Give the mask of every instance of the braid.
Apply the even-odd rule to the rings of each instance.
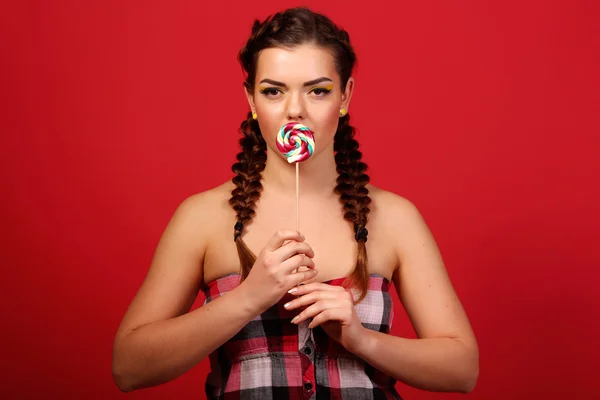
[[[367,187],[370,179],[366,173],[367,165],[361,161],[362,153],[358,150],[359,144],[354,138],[355,131],[353,127],[349,125],[349,115],[340,118],[339,126],[334,138],[334,149],[338,175],[337,184],[334,190],[340,195],[340,200],[343,204],[344,218],[353,224],[358,247],[357,262],[349,281],[357,286],[362,293],[356,303],[363,300],[366,294],[368,280],[366,242],[368,233],[366,227],[370,210],[369,206],[371,201]]]
[[[237,155],[237,162],[233,164],[232,170],[236,175],[232,180],[236,187],[231,192],[232,196],[228,202],[236,212],[237,220],[234,230],[234,237],[241,265],[242,279],[246,277],[255,261],[256,257],[243,241],[242,237],[244,226],[251,221],[255,214],[255,203],[259,198],[262,190],[261,173],[265,169],[266,157],[266,144],[257,123],[249,112],[247,120],[243,121],[240,127],[243,137],[239,140],[241,151]]]

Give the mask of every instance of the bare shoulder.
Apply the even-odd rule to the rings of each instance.
[[[176,317],[188,311],[195,300],[203,281],[203,270],[204,256],[214,227],[218,226],[217,221],[224,216],[228,209],[227,205],[229,184],[226,183],[203,192],[192,195],[182,200],[176,209],[164,230],[156,247],[155,253],[144,280],[126,313],[119,328],[118,336],[124,335],[144,325],[157,321]]]
[[[397,212],[403,210],[407,212],[414,212],[416,206],[407,198],[390,191],[369,184],[367,187],[369,191],[369,195],[379,208],[380,206],[382,211],[388,211],[390,208],[394,208]]]
[[[430,261],[434,260],[437,265],[443,266],[443,262],[435,239],[416,204],[407,198],[392,192],[372,186],[368,187],[372,201],[372,223],[386,238],[388,246],[393,249],[397,257],[399,267],[403,266],[405,270],[409,268],[419,268],[422,262],[415,262],[414,259],[425,252]]]
[[[184,199],[178,207],[176,212],[184,213],[189,217],[204,219],[217,218],[221,215],[218,213],[225,212],[229,209],[228,203],[233,187],[233,182],[229,181],[220,185],[199,193],[194,194]]]
[[[157,250],[158,255],[164,243],[171,243],[171,237],[177,238],[177,245],[184,245],[189,242],[189,247],[193,249],[201,272],[203,267],[204,256],[212,238],[221,227],[223,221],[231,217],[232,209],[228,203],[231,196],[231,192],[234,187],[232,182],[228,181],[205,191],[194,194],[182,200],[175,211],[164,232]]]
[[[423,222],[420,212],[415,204],[407,198],[387,190],[370,185],[368,185],[369,195],[373,201],[371,206],[372,212],[371,218],[376,222],[378,226],[390,228],[394,228],[394,232],[400,233],[404,227],[409,227],[413,224]],[[407,225],[408,222],[412,222],[412,224]]]

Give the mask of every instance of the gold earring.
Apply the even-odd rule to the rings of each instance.
[[[255,121],[257,118],[257,113],[255,112],[252,113],[252,117]]]
[[[340,116],[342,117],[346,115],[347,113],[347,112],[346,108],[342,107],[340,109]]]

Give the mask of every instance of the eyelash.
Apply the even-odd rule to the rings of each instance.
[[[272,95],[277,95],[277,92],[281,92],[281,90],[277,88],[273,87],[268,88],[259,89],[261,93],[267,96]],[[308,93],[318,91],[322,93],[322,95],[317,95],[317,97],[323,97],[329,94],[333,90],[321,87],[318,87],[313,89]]]
[[[314,88],[311,92],[317,91],[317,90],[322,92],[324,97],[325,96],[328,95],[332,90],[330,89],[318,87],[319,88]],[[319,97],[321,97],[320,95]]]

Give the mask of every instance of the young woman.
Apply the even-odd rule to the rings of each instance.
[[[207,398],[285,399],[290,398],[399,399],[394,385],[397,380],[424,390],[470,392],[478,377],[478,347],[465,312],[451,284],[434,239],[416,207],[409,200],[370,185],[348,114],[354,83],[352,75],[355,57],[348,34],[322,15],[298,7],[255,22],[250,37],[238,57],[247,74],[245,91],[251,111],[241,125],[243,135],[232,181],[184,200],[175,212],[160,241],[146,279],[127,312],[115,338],[112,373],[120,390],[129,391],[161,384],[178,377],[209,356],[212,368],[206,382]],[[295,169],[276,149],[276,135],[285,123],[298,122],[313,130],[317,149],[301,166],[301,233],[289,228],[295,225]],[[389,334],[394,311],[388,287],[393,283],[419,338],[410,340]],[[189,311],[200,289],[207,295],[204,306]]]

